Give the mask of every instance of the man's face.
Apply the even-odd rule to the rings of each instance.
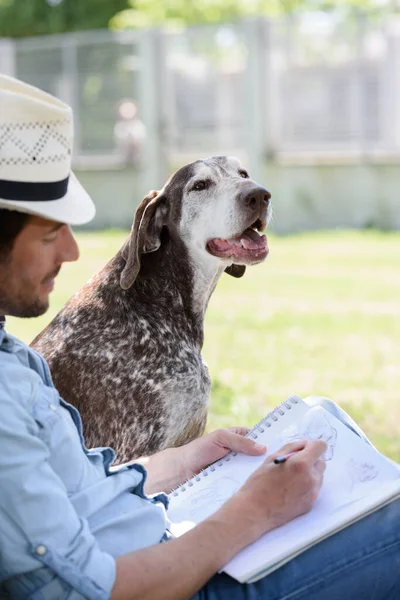
[[[35,317],[45,313],[49,305],[49,295],[54,285],[54,279],[58,273],[63,262],[76,260],[79,255],[78,247],[70,229],[67,225],[37,217],[32,217],[24,227],[17,237],[10,253],[4,260],[0,260],[0,314],[22,317]]]

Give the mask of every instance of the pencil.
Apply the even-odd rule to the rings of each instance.
[[[288,453],[288,454],[277,457],[274,460],[274,464],[281,464],[285,462],[286,462],[286,460],[298,452],[299,451],[295,451]]]

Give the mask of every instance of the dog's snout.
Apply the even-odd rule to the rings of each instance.
[[[243,205],[250,208],[255,211],[259,211],[268,207],[271,195],[264,187],[260,186],[255,186],[250,189],[243,190],[240,195],[239,200]]]

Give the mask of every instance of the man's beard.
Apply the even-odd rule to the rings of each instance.
[[[45,300],[41,300],[34,288],[27,282],[21,285],[21,291],[11,292],[8,286],[9,279],[6,272],[3,277],[0,277],[0,313],[10,316],[22,318],[34,318],[42,315],[49,309],[49,297],[47,296]],[[43,279],[42,284],[51,278],[56,277],[60,270],[61,266],[58,266],[54,271]]]
[[[41,316],[48,310],[49,304],[48,300],[42,301],[38,298],[28,300],[25,298],[13,298],[11,302],[7,297],[3,295],[2,291],[0,289],[0,302],[1,310],[5,315],[23,318],[31,318]]]

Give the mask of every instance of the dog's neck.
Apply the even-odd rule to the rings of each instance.
[[[144,285],[148,287],[149,279],[155,292],[154,296],[157,303],[162,302],[172,306],[174,310],[183,307],[189,320],[193,323],[201,323],[202,328],[209,300],[224,269],[213,257],[208,258],[204,252],[189,251],[181,239],[175,240],[162,246],[157,252],[142,256],[142,266],[136,284],[138,290]]]
[[[191,248],[191,254],[189,259],[193,275],[191,294],[191,303],[194,314],[198,315],[204,320],[206,310],[211,296],[215,289],[219,279],[224,271],[225,266],[216,261],[214,257],[205,255],[204,251],[197,251]]]
[[[204,337],[204,317],[209,300],[224,269],[211,261],[195,266],[199,261],[190,258],[185,246],[181,244],[167,244],[155,252],[143,255],[140,271],[133,285],[127,291],[120,288],[120,275],[126,263],[120,251],[101,272],[101,277],[96,276],[88,283],[95,296],[100,297],[109,311],[119,312],[126,303],[120,307],[118,300],[123,293],[137,316],[138,311],[143,310],[143,318],[158,320],[165,324],[172,323],[183,327],[194,343],[202,348]],[[178,315],[185,314],[185,318],[180,320]]]

